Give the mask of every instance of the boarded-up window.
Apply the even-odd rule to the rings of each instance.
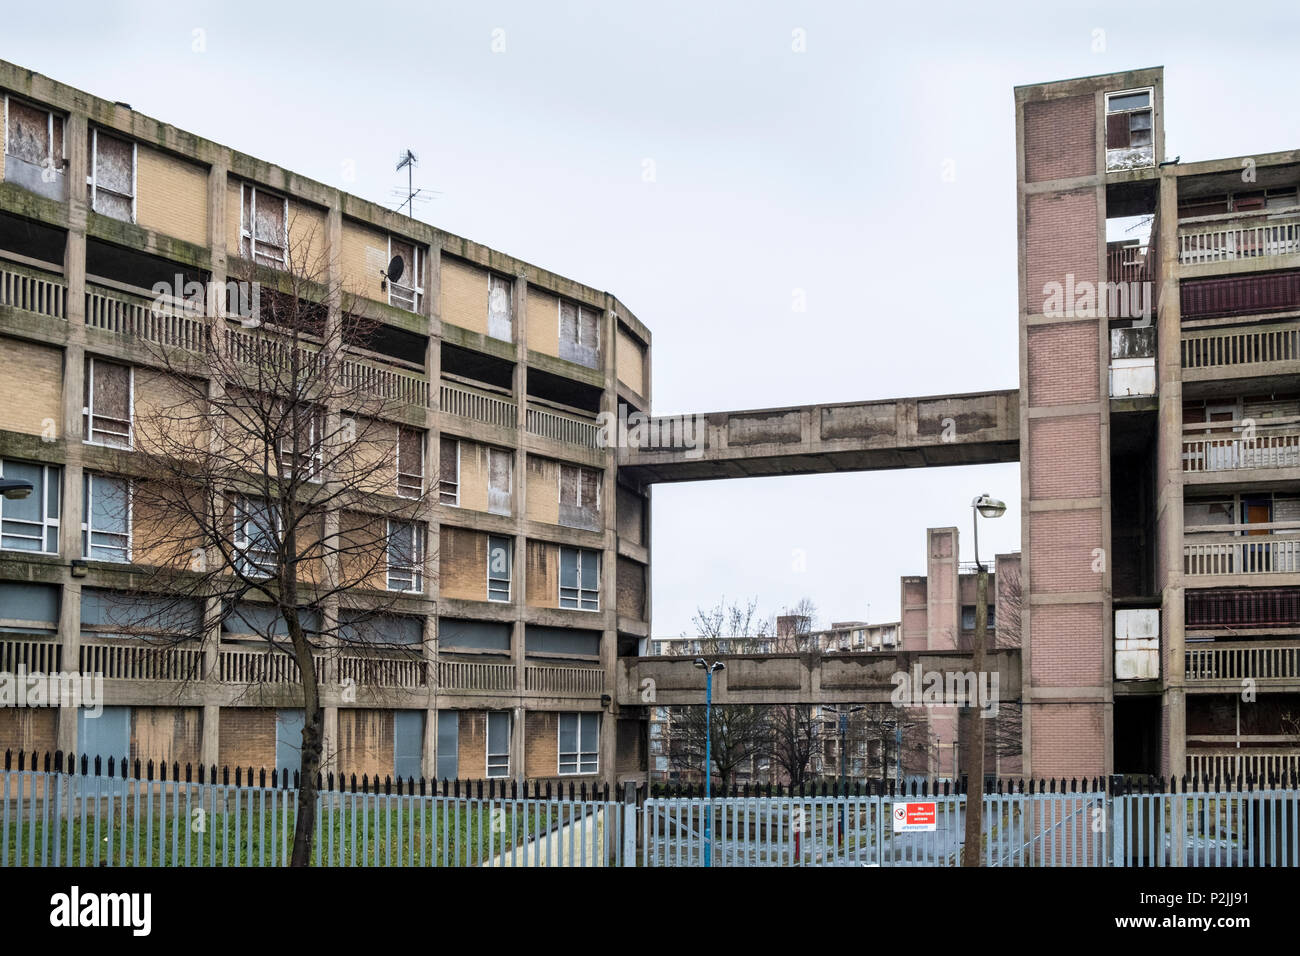
[[[560,357],[594,369],[599,363],[599,312],[588,307],[561,300],[559,326],[559,349]]]
[[[459,440],[443,437],[440,441],[440,470],[439,491],[440,503],[453,506],[459,506],[459,486],[460,444]]]
[[[282,267],[287,263],[287,198],[247,184],[241,184],[241,254],[261,264]]]
[[[423,273],[424,269],[424,257],[416,244],[390,236],[390,265],[395,265],[392,260],[401,259],[401,275],[395,280],[391,273],[388,278],[389,304],[400,308],[419,313],[422,308],[424,289]]]
[[[496,275],[489,275],[488,325],[488,332],[490,336],[506,341],[513,341],[513,329],[511,303],[511,284],[509,280]]]
[[[424,459],[424,433],[416,429],[399,427],[397,445],[397,494],[402,497],[419,498],[423,491]]]
[[[596,531],[600,529],[600,514],[599,501],[600,471],[578,466],[560,464],[559,521],[562,525]]]
[[[98,130],[92,130],[90,146],[89,179],[91,204],[94,211],[123,221],[134,222],[135,214],[136,147],[131,142],[106,135]]]
[[[1153,165],[1154,159],[1152,92],[1150,89],[1107,94],[1106,101],[1106,141],[1108,169],[1119,169]]]
[[[10,99],[8,105],[6,129],[7,133],[5,147],[6,155],[38,166],[50,166],[61,171],[63,167],[63,117],[43,109]]]
[[[132,443],[132,371],[130,367],[96,358],[87,358],[85,368],[85,388],[86,404],[83,410],[86,440],[93,443],[129,448]]]
[[[507,451],[493,448],[488,450],[489,464],[488,509],[491,514],[511,514],[512,480],[512,454]]]

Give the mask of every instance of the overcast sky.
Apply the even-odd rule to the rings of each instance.
[[[1300,3],[1251,1],[1236,16],[1221,3],[1171,2],[953,4],[613,2],[333,3],[171,2],[7,5],[0,57],[374,201],[395,206],[395,159],[408,146],[421,158],[415,181],[431,198],[416,207],[419,218],[619,296],[653,332],[654,412],[675,413],[1009,388],[1017,386],[1013,85],[1164,65],[1168,153],[1193,161],[1296,147]],[[712,482],[654,489],[653,612],[656,635],[682,634],[696,606],[755,596],[765,612],[811,597],[822,620],[897,620],[900,575],[924,573],[924,529],[957,524],[970,560],[970,499],[984,490],[1013,504],[1020,497],[1017,465]],[[987,552],[1020,549],[1017,513],[982,527]]]

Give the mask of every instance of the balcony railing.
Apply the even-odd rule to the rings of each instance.
[[[0,263],[0,306],[9,306],[19,310],[61,319],[67,319],[67,295],[66,282],[60,277],[5,261]]]
[[[1277,425],[1270,419],[1248,425],[1242,422],[1216,423],[1213,427],[1234,430],[1218,434],[1183,434],[1183,472],[1222,472],[1246,469],[1300,467],[1300,419],[1284,419],[1285,424]],[[1247,428],[1252,428],[1251,437],[1245,437]]]
[[[0,641],[0,672],[12,674],[21,668],[28,673],[55,673],[61,671],[61,644],[54,640],[6,639]]]
[[[1247,679],[1268,683],[1300,681],[1300,642],[1282,643],[1258,642],[1215,642],[1187,645],[1185,652],[1185,676],[1188,683],[1236,681]]]
[[[1184,331],[1182,335],[1181,364],[1183,369],[1219,369],[1284,362],[1300,362],[1300,322],[1290,321],[1235,328]]]
[[[161,307],[157,302],[141,297],[88,285],[85,297],[85,324],[90,327],[121,335],[136,337],[170,348],[177,348],[198,352],[208,350],[208,320],[201,313],[178,305],[166,304]]]
[[[80,650],[80,670],[84,673],[99,673],[106,679],[134,680],[196,681],[202,678],[203,652],[199,647],[158,646],[122,641],[82,643]]]
[[[1186,628],[1230,630],[1287,627],[1300,627],[1300,587],[1274,588],[1189,589],[1185,596],[1185,624]]]
[[[599,448],[599,426],[594,422],[536,407],[531,405],[527,410],[527,431],[532,434],[589,448]]]
[[[418,688],[426,685],[426,670],[424,661],[413,655],[402,657],[393,656],[341,655],[338,659],[338,677],[340,682],[351,681],[360,686],[408,688]]]
[[[218,664],[215,678],[218,683],[252,684],[276,684],[285,685],[300,684],[301,678],[296,661],[285,653],[266,650],[223,648],[218,653]],[[324,674],[325,656],[315,656],[315,665],[319,680]]]
[[[1218,278],[1183,280],[1179,286],[1182,319],[1187,320],[1287,312],[1300,308],[1300,270],[1255,273]]]
[[[604,668],[543,665],[527,665],[525,673],[526,690],[531,693],[553,696],[593,697],[605,693]]]
[[[437,665],[438,677],[438,689],[443,690],[454,690],[511,693],[515,690],[515,666],[511,664],[440,660]]]
[[[1213,748],[1209,749],[1187,749],[1186,756],[1188,776],[1202,780],[1231,780],[1250,778],[1257,780],[1281,779],[1288,778],[1294,781],[1300,772],[1300,748]]]
[[[513,429],[517,427],[517,417],[518,411],[516,403],[492,395],[488,393],[450,384],[444,381],[440,386],[440,408],[445,413],[482,422],[499,427]]]
[[[1238,214],[1204,219],[1180,224],[1178,236],[1179,260],[1183,265],[1254,259],[1300,253],[1300,209],[1284,215],[1268,217]]]
[[[1300,573],[1300,534],[1261,533],[1244,535],[1220,534],[1190,534],[1184,541],[1184,573],[1188,576]]]

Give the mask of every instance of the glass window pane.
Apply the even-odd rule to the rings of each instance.
[[[1107,104],[1108,112],[1114,112],[1142,108],[1150,106],[1150,93],[1145,91],[1109,97]]]
[[[578,575],[579,553],[576,549],[562,548],[560,554],[561,588],[578,588]]]
[[[578,713],[562,713],[559,718],[559,738],[561,754],[577,753],[578,745]]]

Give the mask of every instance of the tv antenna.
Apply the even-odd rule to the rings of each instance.
[[[406,207],[408,217],[414,217],[414,205],[417,198],[424,199],[420,194],[425,190],[413,187],[413,173],[415,166],[419,163],[418,156],[408,147],[400,156],[396,169],[399,173],[404,167],[408,173],[408,186],[405,197],[395,210],[400,213]],[[396,194],[399,198],[402,194],[399,189]]]

